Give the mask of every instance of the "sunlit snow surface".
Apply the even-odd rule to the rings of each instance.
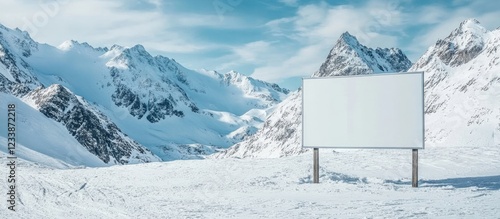
[[[0,207],[0,218],[399,218],[496,218],[500,216],[500,174],[499,147],[484,148],[430,148],[420,151],[420,188],[411,188],[411,150],[341,150],[337,152],[330,150],[320,150],[320,184],[311,184],[312,154],[308,153],[294,157],[274,159],[221,159],[191,160],[96,168],[74,169],[52,169],[26,162],[18,166],[18,183],[19,205],[15,214],[7,212],[5,201]],[[6,176],[6,168],[0,168],[0,175]],[[0,191],[7,191],[3,183]],[[1,164],[6,162],[2,155]]]

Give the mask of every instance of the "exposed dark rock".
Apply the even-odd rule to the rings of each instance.
[[[106,163],[115,162],[122,164],[128,163],[130,159],[136,159],[145,162],[155,161],[158,159],[152,155],[150,151],[145,148],[122,133],[120,129],[103,115],[90,107],[90,105],[70,92],[62,86],[57,84],[44,89],[37,89],[27,95],[30,98],[34,100],[39,109],[44,115],[61,123],[66,126],[71,135],[82,145],[88,150]]]

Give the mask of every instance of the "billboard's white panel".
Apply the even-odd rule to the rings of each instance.
[[[303,147],[326,148],[401,148],[422,149],[424,145],[424,117],[423,94],[423,71],[414,73],[388,74],[378,74],[343,77],[313,78],[303,79]]]

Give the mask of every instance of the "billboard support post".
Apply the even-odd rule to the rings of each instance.
[[[418,187],[418,149],[412,149],[412,187]]]
[[[313,151],[313,183],[319,183],[319,148],[314,148]]]

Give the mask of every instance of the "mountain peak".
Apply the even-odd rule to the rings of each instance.
[[[478,20],[474,19],[467,19],[460,23],[459,27],[455,30],[452,33],[449,37],[455,37],[455,38],[460,36],[465,35],[464,39],[468,40],[470,36],[471,37],[482,38],[484,34],[488,32],[488,30],[482,26]]]
[[[110,66],[116,66],[114,67],[120,66],[120,68],[128,68],[130,67],[135,68],[142,63],[147,63],[151,65],[155,62],[154,57],[148,52],[146,50],[142,45],[138,44],[129,48],[125,48],[118,46],[113,46],[110,55],[112,55],[115,57],[107,64]]]
[[[125,49],[124,52],[131,54],[136,54],[140,57],[148,57],[146,58],[151,59],[153,58],[149,52],[147,51],[143,45],[138,44],[130,48]]]
[[[460,29],[465,29],[477,27],[482,27],[480,22],[474,18],[471,18],[467,19],[461,22],[459,26]]]
[[[14,28],[12,29],[8,27],[1,24],[0,25],[0,38],[3,31],[3,34],[8,33],[11,35],[15,36],[20,39],[24,39],[29,41],[33,41],[34,42],[30,35],[27,31],[24,31],[18,28]]]
[[[345,44],[352,46],[356,46],[360,45],[360,44],[356,37],[352,35],[348,32],[346,30],[340,37],[338,41],[338,43]]]
[[[15,29],[11,29],[7,27],[3,26],[0,29],[0,43],[4,48],[12,53],[22,54],[22,56],[27,57],[31,56],[33,52],[38,50],[38,44],[30,36],[28,32],[21,30],[17,28]]]
[[[431,62],[435,56],[443,63],[452,67],[458,66],[466,63],[475,58],[484,48],[487,41],[489,31],[480,24],[480,22],[475,19],[468,19],[460,23],[459,27],[452,31],[450,35],[444,39],[441,39],[436,42],[435,46],[426,52],[416,65],[417,68],[424,66]]]
[[[86,42],[81,43],[75,40],[68,40],[66,41],[65,41],[57,47],[59,49],[63,51],[67,51],[71,50],[75,48],[79,48],[88,49],[101,52],[107,52],[109,49],[105,47],[106,48],[100,48],[102,47],[95,48]]]
[[[223,75],[223,77],[227,85],[232,84],[237,84],[245,82],[249,82],[249,78],[246,76],[242,74],[237,72],[238,71],[231,70]]]
[[[233,78],[242,76],[243,75],[238,72],[234,70],[230,70],[230,71],[225,74],[232,77],[233,77]]]
[[[147,52],[144,46],[140,44],[138,44],[134,46],[129,49],[141,52]]]
[[[57,48],[61,50],[66,51],[70,50],[76,46],[81,45],[78,41],[72,40],[67,40],[65,41],[58,46]]]
[[[323,63],[318,72],[314,73],[312,77],[321,77],[341,75],[353,75],[374,73],[387,72],[397,72],[406,71],[411,65],[411,63],[407,57],[399,49],[395,48],[387,49],[389,48],[379,48],[375,49],[369,48],[359,43],[355,36],[352,35],[348,32],[344,32],[340,37],[335,46],[331,50],[325,62]]]
[[[110,51],[115,50],[121,51],[124,50],[124,47],[120,46],[121,45],[114,44],[110,49]]]
[[[480,23],[477,19],[473,18],[468,18],[470,19],[467,19],[461,22],[461,26],[465,24],[476,24],[480,25]]]

